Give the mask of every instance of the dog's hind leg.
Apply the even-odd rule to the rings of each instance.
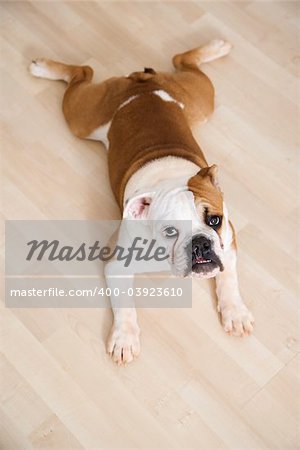
[[[64,63],[43,58],[37,58],[29,65],[29,72],[35,77],[67,82],[67,88],[63,100],[63,112],[66,120],[72,132],[78,137],[86,137],[89,133],[90,124],[89,122],[91,114],[91,103],[88,101],[91,95],[85,95],[87,87],[94,86],[90,83],[93,76],[93,69],[88,66],[83,66],[69,65]]]
[[[37,77],[42,78],[53,80],[61,80],[66,82],[72,84],[78,81],[91,81],[93,75],[93,71],[91,67],[87,66],[80,66],[70,65],[55,61],[43,58],[36,58],[30,65],[29,70],[31,74]]]
[[[199,47],[183,53],[175,55],[172,60],[175,68],[177,69],[175,73],[171,75],[172,79],[175,83],[171,83],[173,91],[171,91],[169,86],[166,86],[174,97],[184,105],[184,113],[191,127],[206,121],[212,113],[214,109],[214,88],[212,83],[206,75],[202,72],[200,68],[202,64],[219,58],[228,54],[231,49],[231,44],[219,39],[212,41],[203,47]]]
[[[176,69],[181,70],[199,69],[201,64],[209,62],[217,59],[228,54],[232,48],[232,44],[220,39],[216,39],[204,46],[196,48],[181,54],[178,54],[173,57],[173,64]]]
[[[61,80],[67,82],[67,88],[63,100],[63,112],[70,129],[77,137],[91,139],[101,141],[107,145],[107,134],[110,122],[115,112],[126,96],[126,90],[131,80],[124,77],[114,77],[97,84],[92,84],[93,70],[90,66],[81,66],[69,65],[59,62],[41,58],[38,58],[31,63],[29,70],[33,76],[55,80]]]

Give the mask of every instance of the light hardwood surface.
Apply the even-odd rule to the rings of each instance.
[[[297,300],[297,244],[299,209],[297,138],[299,122],[297,79],[299,60],[299,2],[113,2],[1,2],[1,104],[3,171],[3,219],[119,219],[119,213],[109,186],[105,150],[99,143],[80,140],[72,136],[63,119],[60,106],[65,84],[31,77],[26,68],[33,57],[42,56],[76,64],[91,64],[99,81],[113,75],[124,75],[146,67],[171,71],[171,58],[174,54],[203,44],[216,37],[228,40],[235,46],[230,56],[202,66],[216,87],[216,110],[210,121],[197,130],[196,136],[210,163],[219,164],[221,182],[233,222],[238,232],[240,285],[242,293],[256,320],[254,335],[241,339],[227,336],[220,325],[215,308],[211,282],[194,281],[193,309],[147,309],[139,311],[142,351],[138,360],[127,367],[116,367],[105,353],[105,341],[112,319],[111,311],[96,309],[1,309],[1,364],[0,447],[5,450],[30,449],[158,449],[297,449],[300,444],[297,432],[299,425],[299,304]]]

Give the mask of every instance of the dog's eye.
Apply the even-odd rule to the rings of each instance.
[[[208,225],[212,227],[219,227],[221,224],[221,217],[219,216],[210,216],[208,219]]]
[[[164,233],[166,237],[177,237],[178,235],[178,231],[175,227],[171,226],[169,227],[168,227],[164,229]]]

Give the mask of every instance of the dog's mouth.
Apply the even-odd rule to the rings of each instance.
[[[195,257],[197,258],[193,258],[192,265],[192,272],[197,273],[201,273],[205,274],[211,272],[215,269],[219,267],[219,265],[212,259],[208,259],[201,257]]]
[[[187,258],[187,263],[185,271],[184,276],[194,276],[200,278],[209,278],[215,276],[219,271],[223,271],[224,267],[220,258],[213,249],[205,252],[205,255],[201,254],[199,255],[197,251],[192,251],[192,246],[190,241],[185,249]]]
[[[191,269],[192,275],[197,275],[202,277],[206,277],[215,276],[219,270],[223,272],[224,268],[223,265],[219,257],[212,251],[209,257],[201,257],[193,255]]]

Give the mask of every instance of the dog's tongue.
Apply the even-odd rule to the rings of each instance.
[[[196,259],[196,263],[203,263],[207,261],[205,258],[201,257],[197,257]]]

